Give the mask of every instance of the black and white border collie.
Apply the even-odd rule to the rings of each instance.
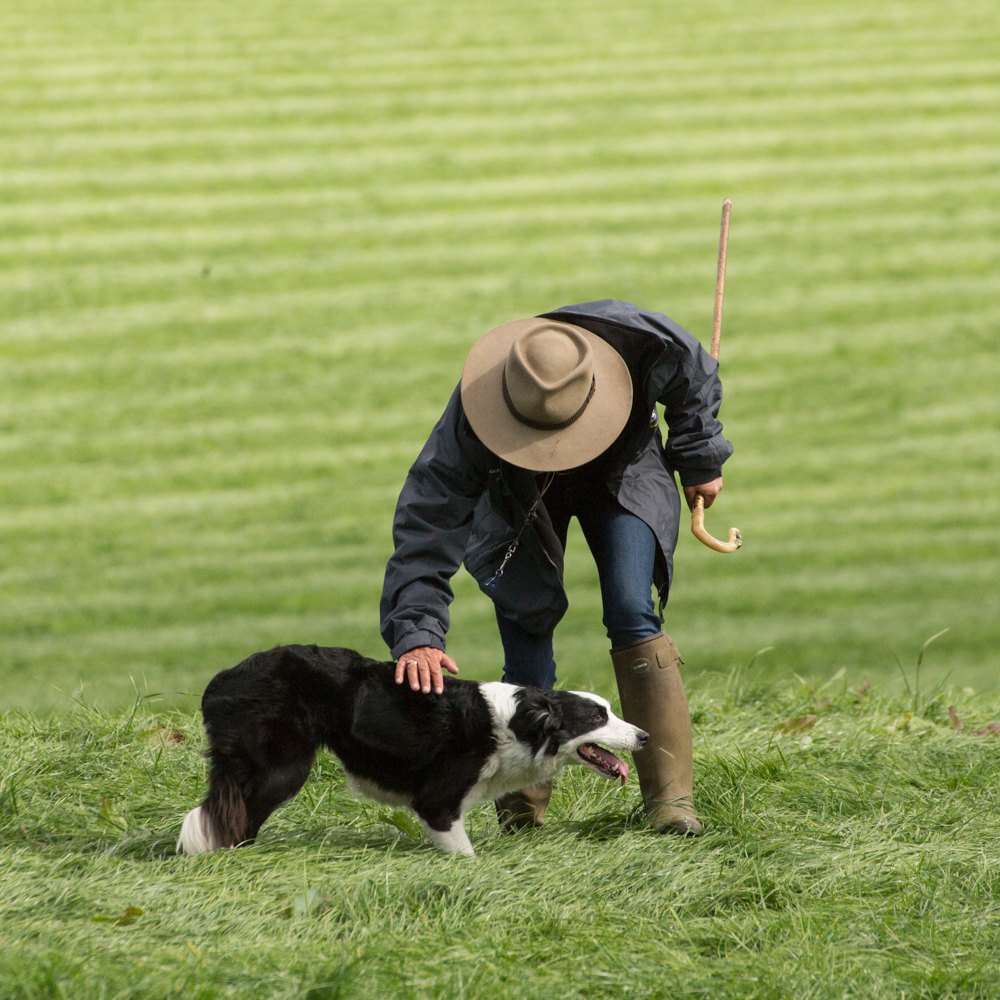
[[[413,809],[434,845],[443,851],[475,854],[464,827],[464,817],[472,807],[507,793],[550,780],[564,765],[582,765],[625,785],[629,767],[609,750],[638,750],[648,741],[648,734],[614,716],[607,701],[593,694],[519,687],[502,683],[479,683],[446,677],[443,695],[419,693],[394,682],[395,664],[371,660],[349,649],[292,645],[254,654],[237,666],[219,673],[204,691],[202,711],[209,744],[209,791],[203,803],[186,815],[176,849],[193,855],[254,840],[269,814],[296,795],[308,777],[318,746],[326,746],[342,761],[352,790],[381,803]]]

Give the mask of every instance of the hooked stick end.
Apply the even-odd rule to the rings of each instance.
[[[704,497],[697,493],[692,510],[692,520],[691,529],[696,538],[708,547],[722,553],[733,553],[742,546],[742,536],[738,529],[730,528],[728,543],[720,541],[709,534],[704,526]]]

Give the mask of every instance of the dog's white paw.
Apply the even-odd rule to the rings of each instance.
[[[475,858],[475,853],[464,826],[464,817],[457,820],[449,830],[443,831],[434,830],[421,818],[421,824],[436,848],[447,853],[458,853]]]

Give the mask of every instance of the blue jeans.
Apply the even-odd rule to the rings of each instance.
[[[652,581],[657,545],[653,532],[645,522],[622,507],[600,479],[571,472],[556,476],[544,498],[555,531],[565,549],[570,517],[577,517],[598,569],[603,603],[603,620],[612,648],[649,638],[661,630],[662,622],[655,609],[652,594]],[[498,613],[497,619],[505,657],[503,680],[509,683],[552,688],[556,679],[552,634],[536,637]]]

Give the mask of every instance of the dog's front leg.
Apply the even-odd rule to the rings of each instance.
[[[464,817],[477,800],[474,790],[482,764],[477,759],[466,757],[453,760],[444,772],[437,771],[429,775],[427,783],[413,798],[411,807],[420,819],[425,830],[434,844],[439,850],[471,856],[475,853],[464,826]]]
[[[450,853],[461,853],[468,856],[476,856],[464,826],[464,815],[461,815],[448,829],[442,830],[433,829],[425,820],[421,819],[422,826],[433,843],[440,850]]]

